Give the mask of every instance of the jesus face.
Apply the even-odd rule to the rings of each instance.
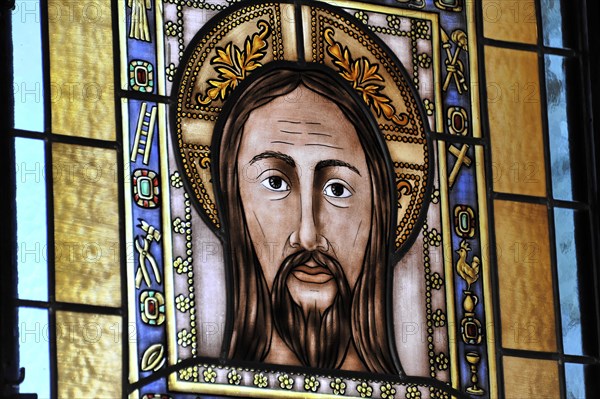
[[[237,161],[240,195],[249,234],[270,292],[285,262],[291,255],[305,252],[319,255],[295,257],[301,263],[290,265],[283,282],[295,304],[306,314],[314,311],[321,314],[333,304],[336,296],[340,294],[340,278],[352,290],[360,274],[368,241],[371,224],[372,193],[370,172],[356,130],[337,105],[301,85],[286,97],[280,97],[251,112],[244,128]],[[333,270],[332,262],[339,265],[339,270]]]

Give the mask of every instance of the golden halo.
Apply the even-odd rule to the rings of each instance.
[[[253,2],[229,9],[200,32],[192,42],[174,89],[177,105],[174,116],[176,140],[175,144],[181,158],[182,167],[203,214],[213,228],[221,229],[211,178],[210,146],[216,122],[226,101],[243,79],[272,61],[310,62],[322,64],[336,73],[356,91],[371,111],[386,142],[393,164],[396,182],[397,210],[395,249],[399,249],[411,238],[426,210],[426,200],[432,176],[430,146],[425,123],[414,93],[403,72],[403,68],[387,48],[344,12],[320,3],[308,2],[297,5],[285,2],[267,2],[258,4]],[[299,23],[303,29],[296,29]]]

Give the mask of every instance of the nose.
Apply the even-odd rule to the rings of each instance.
[[[292,232],[289,240],[290,244],[293,248],[301,248],[310,251],[314,251],[319,250],[323,252],[327,252],[329,248],[328,242],[320,230],[315,220],[315,210],[313,204],[312,198],[303,197],[302,200],[301,213],[298,227]]]

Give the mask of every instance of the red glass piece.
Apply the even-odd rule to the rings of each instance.
[[[144,86],[147,85],[147,71],[143,68],[138,68],[140,67],[136,68],[136,78],[137,82],[140,86]]]

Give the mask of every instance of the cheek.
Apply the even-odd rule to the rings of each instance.
[[[323,214],[322,225],[325,236],[331,244],[339,261],[343,268],[352,289],[361,271],[365,252],[371,229],[371,204],[370,198],[356,198],[354,205],[347,208],[337,208],[325,205]]]
[[[283,200],[272,201],[265,198],[264,189],[248,183],[240,185],[240,195],[248,230],[253,246],[266,278],[269,288],[271,288],[272,282],[284,258],[283,250],[291,233],[294,216],[294,209],[298,209],[291,194]]]

